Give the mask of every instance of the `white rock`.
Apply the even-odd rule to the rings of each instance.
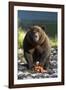
[[[18,49],[18,54],[23,54],[23,50],[22,49]]]
[[[18,75],[22,75],[24,73],[20,71],[19,70]]]

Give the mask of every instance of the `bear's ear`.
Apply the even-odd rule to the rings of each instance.
[[[44,30],[46,29],[44,25],[39,26]]]

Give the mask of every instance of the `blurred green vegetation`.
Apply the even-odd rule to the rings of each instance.
[[[25,31],[20,27],[19,29],[18,27],[18,48],[23,48],[23,40],[25,35]]]
[[[23,48],[23,42],[26,32],[22,27],[19,27],[18,30],[18,48]],[[50,41],[51,47],[57,47],[57,37],[56,36],[54,37],[50,37]]]
[[[50,41],[51,47],[57,47],[57,38],[55,37],[56,38],[52,38],[54,37],[50,38]]]

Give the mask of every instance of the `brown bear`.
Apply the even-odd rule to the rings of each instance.
[[[51,48],[50,44],[49,39],[42,27],[38,26],[32,26],[26,34],[26,35],[23,42],[24,56],[27,61],[28,65],[28,68],[31,69],[32,69],[34,65],[36,65],[37,62],[41,63],[39,64],[41,65],[45,68],[47,68],[48,67],[50,54]]]

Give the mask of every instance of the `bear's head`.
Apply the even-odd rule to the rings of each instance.
[[[29,38],[32,43],[33,43],[33,42],[38,44],[40,39],[41,39],[43,32],[42,34],[43,31],[41,27],[39,26],[32,26],[31,28],[30,26],[29,34]]]

